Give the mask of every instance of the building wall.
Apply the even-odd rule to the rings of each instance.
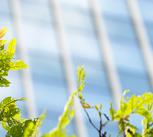
[[[63,110],[63,108],[69,94],[69,90],[67,83],[67,77],[74,77],[74,81],[76,79],[75,75],[77,66],[84,65],[86,72],[86,86],[84,95],[87,100],[92,103],[103,103],[104,112],[109,112],[109,102],[113,102],[115,101],[110,79],[107,75],[111,75],[107,69],[106,64],[110,62],[105,58],[105,55],[101,46],[107,48],[107,44],[106,46],[101,45],[100,41],[106,40],[99,37],[97,31],[100,30],[96,23],[90,0],[32,0],[0,0],[0,27],[4,26],[8,27],[9,31],[6,37],[9,39],[15,37],[19,39],[18,48],[17,58],[26,56],[25,60],[28,62],[29,66],[28,78],[31,78],[30,84],[33,94],[33,96],[27,92],[32,99],[35,99],[34,106],[36,106],[37,114],[41,114],[44,110],[48,109],[46,119],[42,128],[42,132],[48,131],[51,128],[55,127],[59,117]],[[98,17],[104,21],[109,47],[113,51],[107,56],[112,56],[113,65],[118,78],[116,82],[121,86],[121,92],[126,89],[130,89],[129,95],[134,94],[138,95],[146,91],[152,91],[152,83],[150,80],[151,75],[148,70],[144,57],[143,50],[140,43],[131,15],[132,14],[129,10],[128,0],[114,0],[101,0],[96,0],[100,8],[100,12]],[[151,13],[153,2],[150,0],[137,0],[138,7],[142,18],[143,26],[146,32],[145,36],[149,39],[150,45],[145,45],[150,47],[150,52],[152,55],[153,39],[153,19]],[[21,74],[23,72],[16,72],[14,73],[10,73],[10,77],[12,84],[10,88],[0,89],[0,98],[10,95],[16,97],[26,96],[24,82],[21,77],[28,77]],[[65,68],[66,65],[63,59],[60,43],[61,40],[58,34],[61,33],[58,27],[57,17],[55,15],[55,8],[53,4],[54,1],[58,1],[58,5],[60,9],[62,25],[64,29],[64,34],[66,41],[67,52],[70,58],[70,62],[69,66],[73,69],[73,75],[66,75]],[[84,114],[83,114],[85,128],[89,137],[94,137],[96,133],[89,124]],[[79,133],[74,120],[70,127],[69,131]],[[116,129],[115,124],[111,124],[109,129],[111,133],[115,133]],[[29,116],[27,112],[28,109],[23,103],[22,106],[25,116]],[[92,117],[96,124],[98,124],[98,120],[93,112],[91,112]],[[23,49],[27,52],[20,53]]]

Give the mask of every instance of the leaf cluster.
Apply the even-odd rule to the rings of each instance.
[[[0,31],[0,87],[8,87],[10,85],[10,81],[6,79],[6,75],[7,77],[10,70],[17,70],[25,68],[27,68],[27,65],[21,60],[14,60],[14,56],[16,48],[16,41],[17,40],[13,39],[9,41],[8,41],[4,39],[2,39],[5,34],[7,31],[7,29],[6,28],[2,28]]]
[[[117,121],[118,121],[119,124],[120,134],[123,134],[128,137],[149,137],[153,136],[153,94],[148,92],[145,93],[140,96],[137,96],[133,95],[132,97],[128,98],[129,97],[125,98],[124,95],[121,100],[119,109],[117,111],[113,109],[112,104],[110,108],[110,113],[112,120]],[[142,131],[140,134],[138,131],[138,127],[134,125],[131,124],[130,119],[131,116],[135,114],[140,116],[143,117],[142,124]]]
[[[34,137],[38,136],[38,128],[40,125],[43,116],[38,117],[40,118],[30,119],[26,119],[21,117],[20,109],[17,107],[16,102],[24,100],[24,98],[19,99],[15,99],[11,97],[5,97],[0,103],[0,122],[2,126],[6,131],[6,137]],[[14,39],[8,41],[4,39],[3,38],[7,30],[6,28],[2,28],[0,31],[0,87],[7,87],[10,85],[10,81],[6,78],[11,70],[18,70],[22,69],[27,68],[27,65],[21,60],[16,60],[14,59],[16,48],[16,40]]]
[[[4,99],[0,102],[0,121],[2,125],[2,126],[6,131],[6,137],[37,137],[38,135],[38,128],[40,125],[42,118],[42,116],[38,118],[32,119],[25,119],[21,117],[20,109],[17,107],[16,102],[24,100],[24,98],[18,99],[16,100],[10,97],[8,97]]]
[[[85,71],[83,66],[79,66],[81,67],[78,67],[77,75],[78,81],[77,79],[78,83],[77,81],[78,85],[78,97],[82,106],[83,109],[89,121],[92,126],[98,133],[99,137],[106,137],[107,133],[107,132],[103,130],[105,126],[106,126],[109,121],[109,117],[104,113],[102,111],[102,104],[92,105],[91,105],[88,103],[86,101],[83,96],[83,92],[85,85]],[[92,109],[96,111],[98,116],[99,121],[99,125],[95,125],[95,124],[90,116],[90,114],[88,112],[89,109]],[[102,118],[102,116],[106,119],[105,123]]]
[[[19,99],[15,99],[11,97],[7,97],[0,102],[0,123],[5,130],[6,132],[6,137],[36,137],[40,136],[39,128],[46,114],[42,114],[40,117],[32,119],[28,119],[21,117],[21,113],[19,108],[17,107],[16,102],[26,100],[23,98]],[[18,70],[22,69],[27,68],[27,65],[21,60],[16,60],[14,59],[16,48],[16,41],[17,40],[13,39],[9,41],[2,39],[7,31],[7,29],[3,27],[0,31],[0,87],[7,87],[10,85],[10,81],[6,78],[11,70]],[[74,107],[73,109],[74,98],[76,94],[76,92],[75,92],[70,95],[70,96],[63,113],[59,119],[59,121],[56,128],[47,133],[43,134],[45,135],[40,135],[43,137],[76,137],[73,135],[71,136],[67,135],[66,127],[68,126],[74,115]]]
[[[149,92],[146,92],[141,95],[137,96],[134,95],[130,97],[125,97],[127,91],[124,92],[120,102],[120,106],[118,110],[115,110],[112,105],[112,103],[111,102],[110,109],[110,119],[109,116],[102,112],[102,104],[95,105],[91,105],[84,100],[82,92],[85,86],[85,72],[84,67],[79,67],[78,70],[77,74],[78,80],[78,97],[80,100],[80,102],[87,116],[90,123],[93,127],[98,133],[99,137],[101,137],[112,136],[106,132],[108,131],[105,131],[105,126],[109,123],[117,121],[118,123],[119,131],[118,136],[131,137],[152,137],[153,135],[153,93]],[[140,133],[138,126],[131,123],[130,118],[134,114],[138,116],[136,117],[140,116],[143,117],[142,124],[142,130]],[[87,110],[89,109],[93,109],[97,112],[99,120],[99,126],[95,125]],[[104,121],[102,118],[103,115],[106,120]]]

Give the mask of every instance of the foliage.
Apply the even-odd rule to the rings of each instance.
[[[115,121],[119,122],[118,123],[119,131],[119,136],[130,137],[152,137],[153,135],[153,93],[149,92],[143,93],[142,95],[138,96],[133,95],[133,96],[129,97],[131,98],[125,97],[127,91],[124,92],[120,102],[120,106],[118,110],[116,110],[112,107],[112,103],[110,106],[110,119],[106,114],[102,112],[102,104],[95,105],[91,105],[85,101],[85,100],[83,97],[82,90],[84,89],[85,83],[85,72],[84,67],[79,67],[78,70],[77,75],[78,73],[78,97],[80,100],[80,102],[87,116],[90,123],[93,127],[98,133],[99,137],[101,137],[112,136],[109,134],[108,136],[108,134],[105,130],[105,126],[109,123]],[[142,117],[143,117],[142,124],[142,130],[141,134],[138,130],[138,128],[136,125],[132,125],[130,121],[130,117],[135,114],[138,116],[138,115]],[[97,112],[99,120],[99,126],[97,127],[93,122],[87,110],[89,109],[93,109]],[[102,118],[102,114],[106,120],[104,123],[104,120]]]
[[[19,99],[15,99],[11,97],[7,97],[0,102],[0,122],[2,125],[2,126],[6,131],[6,137],[35,137],[39,134],[38,129],[43,118],[43,115],[38,118],[32,119],[25,119],[21,117],[20,110],[17,106],[16,103],[17,101],[21,101],[25,99],[23,98]],[[15,60],[14,57],[15,52],[16,48],[16,40],[14,39],[8,42],[7,40],[2,39],[2,38],[5,34],[7,31],[7,29],[6,28],[2,28],[0,31],[0,87],[7,87],[10,85],[10,81],[7,79],[6,78],[8,75],[10,70],[17,70],[25,68],[27,68],[27,65],[21,60]]]
[[[98,132],[99,136],[100,137],[106,137],[107,134],[106,131],[103,131],[104,126],[105,127],[109,120],[108,116],[104,113],[102,113],[102,104],[95,105],[91,105],[85,101],[84,97],[83,99],[83,95],[82,91],[84,90],[85,84],[85,71],[83,66],[79,67],[78,66],[77,76],[78,80],[77,84],[78,82],[78,97],[82,106],[82,107],[84,111],[87,116],[88,119],[90,123],[97,132]],[[99,121],[99,126],[96,126],[92,120],[87,110],[89,109],[93,109],[97,112]],[[106,120],[106,122],[103,122],[102,120],[102,116],[104,116]]]
[[[63,113],[59,119],[59,121],[56,128],[50,132],[45,134],[45,135],[42,136],[45,137],[75,137],[74,135],[68,136],[66,130],[66,128],[70,122],[74,115],[74,106],[73,108],[74,100],[75,95],[76,97],[77,92],[73,92],[69,98],[69,99],[66,105]]]
[[[145,137],[151,137],[153,134],[153,94],[151,93],[145,93],[140,96],[137,96],[133,95],[132,97],[124,99],[126,98],[122,97],[120,104],[120,106],[118,110],[116,112],[111,106],[110,111],[110,112],[112,120],[114,120],[118,121],[119,124],[120,134],[125,134],[125,136],[129,137],[133,136],[138,137],[140,136]],[[138,133],[138,128],[130,123],[130,116],[134,114],[136,114],[142,116],[144,119],[142,121],[143,128],[142,133]]]
[[[10,98],[12,97],[7,97],[0,102],[0,122],[2,126],[6,131],[6,137],[36,137],[40,135],[39,132],[39,128],[43,119],[44,119],[45,115],[46,114],[42,114],[40,117],[32,119],[26,119],[21,117],[20,109],[17,107],[16,102],[19,101],[25,100],[24,98],[18,99]],[[9,42],[6,40],[2,39],[2,38],[5,34],[7,32],[7,28],[2,28],[0,31],[0,87],[8,87],[10,84],[9,80],[5,79],[8,75],[10,70],[18,70],[22,69],[27,68],[27,65],[21,60],[15,60],[14,57],[15,52],[16,48],[16,41],[17,40],[13,39]],[[70,122],[74,115],[74,107],[73,109],[74,98],[76,95],[77,91],[76,91],[74,92],[73,92],[68,101],[65,107],[64,111],[59,120],[59,122],[56,128],[48,133],[47,133],[41,136],[46,137],[75,137],[74,135],[70,136],[66,134],[66,128]]]
[[[128,137],[153,137],[153,94],[148,92],[145,93],[139,96],[132,95],[130,98],[126,97],[126,94],[122,96],[120,103],[119,109],[115,110],[111,103],[110,108],[110,112],[109,116],[102,111],[102,104],[92,105],[86,102],[85,98],[83,96],[83,92],[85,85],[85,72],[84,67],[78,67],[77,76],[78,79],[77,82],[78,85],[76,90],[70,96],[66,104],[63,112],[59,119],[57,126],[54,129],[43,135],[40,135],[39,128],[46,114],[43,114],[37,118],[32,119],[28,119],[21,117],[21,113],[19,108],[17,107],[16,102],[25,100],[25,98],[15,99],[11,97],[4,98],[0,103],[0,123],[6,132],[6,137],[36,137],[40,136],[45,137],[75,137],[75,135],[68,135],[66,128],[70,123],[73,117],[75,112],[74,107],[74,103],[75,97],[79,98],[82,107],[90,123],[97,132],[100,137],[112,136],[105,130],[105,126],[109,123],[116,121],[118,122],[119,132],[119,136]],[[9,71],[14,70],[18,70],[23,69],[28,67],[22,60],[14,60],[14,56],[16,48],[16,40],[14,39],[8,42],[6,39],[2,39],[7,31],[6,27],[0,30],[0,87],[7,87],[10,85],[10,81],[7,78]],[[139,131],[137,126],[130,123],[130,117],[134,114],[138,115],[143,117],[142,124],[142,132]],[[89,109],[96,111],[99,121],[99,125],[95,124],[92,119],[88,112]]]
[[[7,31],[7,29],[6,28],[2,28],[0,31],[0,87],[8,87],[10,84],[10,82],[4,77],[8,76],[8,72],[11,70],[17,70],[22,69],[27,67],[27,66],[23,61],[19,60],[14,60],[14,58],[13,58],[15,53],[16,47],[16,41],[17,40],[13,39],[12,40],[8,42],[7,40],[3,39],[1,39],[5,34]]]
[[[25,119],[21,118],[20,110],[19,109],[16,105],[15,103],[18,101],[22,101],[24,99],[18,99],[16,100],[10,97],[6,97],[0,104],[0,110],[1,108],[0,116],[0,120],[4,129],[7,131],[6,136],[7,137],[36,137],[38,133],[38,128],[40,125],[42,118],[42,117],[37,118],[33,119]]]

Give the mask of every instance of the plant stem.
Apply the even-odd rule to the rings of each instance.
[[[99,132],[99,130],[96,126],[92,121],[86,109],[84,108],[83,108],[85,113],[86,113],[88,119],[90,123],[95,129],[96,130]]]

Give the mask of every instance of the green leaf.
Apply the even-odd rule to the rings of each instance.
[[[18,60],[14,62],[10,62],[10,70],[18,70],[29,67],[21,60]]]
[[[0,38],[2,38],[6,33],[7,32],[7,28],[3,27],[0,31]]]
[[[79,92],[83,91],[83,90],[85,86],[85,71],[83,66],[79,66],[81,67],[78,67],[77,73],[77,77],[78,81],[77,79],[78,83],[77,81],[78,85],[78,88],[77,88]]]
[[[74,106],[73,108],[74,100],[75,95],[76,97],[77,91],[76,91],[74,92],[73,92],[69,98],[69,99],[66,104],[64,110],[63,114],[60,116],[59,121],[56,128],[52,130],[48,133],[44,134],[43,137],[70,137],[72,136],[68,136],[66,131],[66,127],[67,127],[74,116]],[[73,137],[75,137],[74,135]]]
[[[10,57],[13,57],[15,53],[16,47],[16,39],[12,39],[9,43],[7,48],[6,51]]]
[[[112,102],[110,105],[110,115],[112,120],[114,120],[116,111],[113,109]]]

